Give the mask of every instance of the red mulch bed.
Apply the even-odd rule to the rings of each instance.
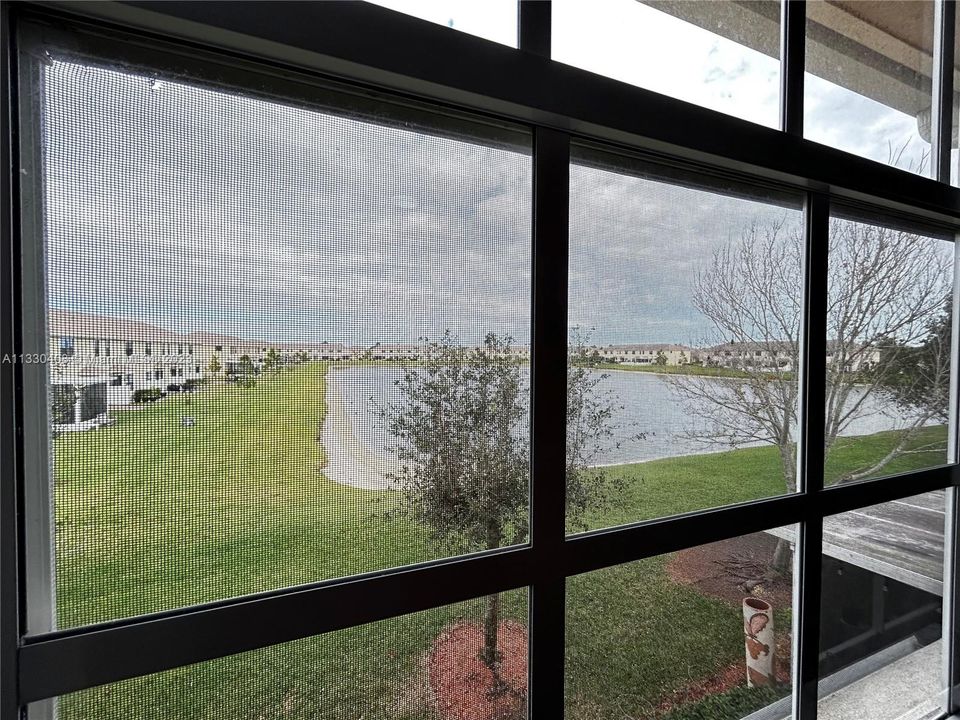
[[[790,577],[764,579],[777,542],[776,538],[765,533],[757,533],[688,549],[676,553],[667,566],[667,572],[674,582],[695,587],[702,593],[722,600],[740,608],[744,597],[752,594],[770,603],[775,610],[790,607],[792,602],[792,585]],[[740,661],[730,665],[714,675],[690,684],[662,699],[655,714],[662,715],[675,708],[746,684],[745,661]],[[776,628],[776,656],[775,673],[778,683],[790,683],[791,641],[791,628]],[[744,584],[760,580],[749,592]]]
[[[483,645],[482,625],[461,621],[445,629],[434,643],[427,659],[428,676],[436,711],[441,720],[518,720],[526,715],[528,641],[526,627],[513,621],[502,621],[498,631],[498,649],[501,654],[499,676],[506,687],[497,688],[493,673],[480,658]]]

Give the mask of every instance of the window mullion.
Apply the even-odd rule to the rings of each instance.
[[[960,518],[960,487],[948,487],[945,493],[945,514],[943,623],[944,651],[943,660],[944,710],[949,713],[960,712],[960,623],[960,588],[957,580],[960,573],[960,539],[958,529]],[[948,428],[947,461],[956,464],[960,458],[960,300],[960,242],[960,241],[958,236],[954,241],[954,281],[952,305],[954,309],[951,320],[950,391],[949,402],[950,414]],[[949,143],[945,154],[949,156]]]
[[[951,156],[955,42],[955,0],[935,0],[933,72],[932,83],[931,134],[931,159],[932,169],[931,178],[950,184],[950,160]]]
[[[548,58],[551,54],[551,0],[518,0],[518,49]]]
[[[562,717],[563,703],[565,598],[562,558],[565,531],[567,307],[569,184],[569,135],[538,127],[534,140],[533,223],[533,305],[531,434],[532,440],[531,525],[532,548],[537,571],[531,593],[530,614],[530,717]]]
[[[780,56],[781,60],[780,91],[780,105],[781,129],[789,134],[803,137],[803,115],[804,85],[806,0],[782,0],[781,11],[781,37]]]
[[[821,567],[823,520],[816,496],[824,489],[824,400],[826,373],[826,351],[827,329],[826,315],[829,219],[829,200],[826,195],[810,193],[806,210],[802,335],[801,346],[798,475],[798,490],[809,497],[811,512],[801,525],[796,548],[794,604],[796,611],[794,622],[795,651],[794,656],[794,717],[800,720],[815,720],[817,712],[818,685]]]
[[[0,669],[0,720],[15,720],[19,714],[16,691],[18,641],[22,627],[20,615],[22,597],[19,579],[20,546],[17,519],[18,489],[8,469],[0,478]],[[15,356],[18,349],[14,340],[18,323],[16,314],[15,251],[18,228],[14,213],[8,209],[15,207],[20,164],[16,144],[5,140],[13,136],[12,120],[18,100],[16,74],[5,70],[0,76],[0,134],[5,139],[0,145],[0,163],[4,169],[0,192],[5,207],[0,234],[0,297],[0,356]],[[0,372],[0,457],[7,468],[15,467],[19,461],[17,449],[17,396],[22,385],[17,365]],[[6,69],[15,67],[16,50],[10,30],[11,7],[6,5],[0,9],[0,47],[5,48]]]

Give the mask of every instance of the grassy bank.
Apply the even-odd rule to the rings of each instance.
[[[413,549],[422,545],[422,533],[415,527],[370,522],[370,503],[378,494],[330,483],[322,476],[323,450],[316,440],[324,414],[325,365],[311,364],[260,381],[250,390],[222,383],[205,386],[201,391],[114,413],[116,425],[93,432],[66,434],[56,440],[56,490],[59,623],[71,626],[313,581],[407,562]],[[194,417],[195,427],[181,427],[182,416]]]
[[[644,365],[624,363],[600,363],[594,366],[598,369],[671,375],[686,375],[731,378],[749,378],[754,376],[741,370],[722,367],[708,367],[690,364],[682,365]]]
[[[317,362],[262,379],[251,390],[220,384],[116,414],[116,425],[93,432],[66,434],[55,440],[59,624],[67,627],[415,562],[446,554],[430,544],[421,527],[382,514],[395,499],[391,492],[366,491],[331,483],[322,475],[323,452],[316,439],[325,411],[326,365]],[[274,718],[424,720],[430,717],[423,698],[422,657],[442,628],[458,617],[480,618],[483,603],[475,601],[85,691],[61,700],[61,716],[66,720]],[[573,578],[569,583],[567,700],[574,720],[619,717],[628,711],[642,716],[666,694],[706,676],[743,654],[739,609],[669,580],[664,557]],[[777,494],[784,489],[773,448],[757,448],[610,468],[624,477],[626,487],[607,511],[590,517],[591,526],[600,527]],[[843,443],[832,458],[833,473],[884,449],[892,439],[882,435]],[[526,592],[513,592],[506,597],[505,614],[525,618]],[[897,469],[924,464],[924,455],[906,458]],[[195,417],[195,427],[180,426],[184,415]],[[736,702],[765,700],[753,694]],[[703,718],[726,717],[718,711]]]

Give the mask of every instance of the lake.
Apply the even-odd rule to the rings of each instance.
[[[390,439],[379,423],[376,407],[400,401],[400,392],[393,382],[403,376],[400,367],[339,367],[332,365],[327,375],[328,415],[321,436],[328,457],[327,476],[336,481],[355,486],[378,489],[388,487],[383,475],[395,471],[395,461],[385,448],[390,445]],[[724,448],[708,445],[689,436],[697,430],[697,420],[686,411],[684,402],[664,377],[651,373],[609,370],[597,388],[608,395],[618,409],[613,420],[614,436],[595,460],[596,466],[641,462],[655,459],[716,451]],[[880,401],[871,398],[865,404],[865,416],[857,419],[846,428],[845,435],[868,434],[897,427],[896,415],[891,408],[882,407]],[[736,380],[704,378],[707,383],[730,383]]]

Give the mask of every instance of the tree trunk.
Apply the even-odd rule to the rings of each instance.
[[[792,571],[792,555],[789,541],[782,538],[778,538],[771,565],[771,571],[779,576],[789,576]]]
[[[500,610],[500,594],[494,594],[486,597],[486,606],[483,623],[484,646],[482,653],[482,660],[492,671],[495,679],[499,684],[500,678],[499,671],[500,655],[497,638],[499,626]],[[490,522],[486,529],[486,539],[488,549],[497,549],[501,544],[502,530],[495,522]],[[491,512],[491,517],[495,516]]]
[[[498,648],[498,634],[500,610],[500,594],[494,594],[486,597],[486,606],[483,623],[484,643],[482,654],[482,660],[493,672],[495,677],[499,678],[499,672],[500,654]]]
[[[779,443],[780,458],[787,492],[792,493],[797,491],[797,469],[796,446],[787,438]],[[792,571],[792,555],[789,541],[778,537],[770,567],[770,574],[779,577],[789,576]]]

